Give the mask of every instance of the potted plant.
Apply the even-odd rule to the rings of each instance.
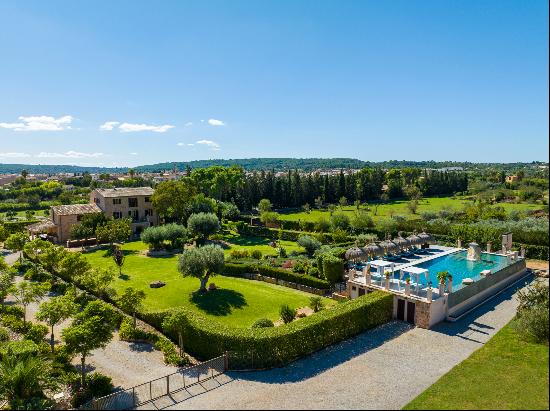
[[[405,295],[410,295],[410,281],[411,281],[410,277],[407,277],[405,280]]]
[[[441,297],[444,293],[445,285],[447,279],[449,275],[448,271],[441,271],[437,273],[437,278],[439,282],[439,294]]]
[[[448,284],[447,289],[448,287],[448,293],[451,293],[452,291],[453,282],[453,278],[451,274],[448,274],[447,278],[448,280]]]

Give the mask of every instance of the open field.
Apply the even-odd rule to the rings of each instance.
[[[274,321],[279,319],[279,308],[283,303],[295,308],[307,306],[310,294],[288,288],[262,282],[221,276],[216,276],[211,279],[219,289],[214,292],[201,296],[193,294],[199,287],[199,281],[194,278],[183,278],[177,269],[177,256],[155,257],[148,257],[143,254],[148,247],[143,242],[132,242],[122,246],[127,253],[123,268],[123,275],[115,279],[113,286],[118,293],[128,286],[145,291],[147,296],[144,304],[148,312],[183,306],[199,311],[228,325],[239,327],[247,327],[260,318],[268,318]],[[84,254],[94,267],[112,267],[118,269],[106,251],[102,249]],[[160,280],[166,282],[166,286],[158,289],[149,288],[149,282]]]
[[[510,322],[481,348],[455,367],[405,407],[405,409],[549,409],[548,385],[549,381],[549,354],[547,345],[530,343],[520,340]]]
[[[400,200],[378,205],[374,203],[367,206],[361,206],[362,210],[370,209],[369,213],[375,221],[395,215],[401,215],[410,218],[419,218],[420,214],[424,212],[437,212],[446,209],[461,210],[465,205],[473,203],[471,201],[461,197],[433,197],[420,200],[416,215],[412,214],[407,207],[408,201]],[[309,212],[280,213],[280,220],[296,220],[316,222],[320,217],[330,218],[330,212],[326,210],[313,210]],[[517,204],[509,203],[498,203],[497,206],[502,206],[508,213],[514,210],[526,211],[531,210],[537,210],[543,207],[539,204],[535,204],[521,203]],[[351,216],[357,209],[353,204],[342,208],[337,207],[335,212],[343,212]]]

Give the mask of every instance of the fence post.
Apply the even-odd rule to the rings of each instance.
[[[228,371],[229,367],[228,369],[228,351],[225,351],[224,354],[224,371]]]
[[[166,388],[167,386],[166,394],[169,395],[170,393],[169,379],[169,375],[167,375],[166,378]]]
[[[152,385],[151,381],[149,381],[150,395],[150,400],[154,399],[152,397]]]

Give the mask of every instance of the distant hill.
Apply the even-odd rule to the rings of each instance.
[[[527,166],[547,163],[538,162],[526,163],[479,163],[444,161],[418,161],[394,160],[379,162],[365,161],[349,158],[249,158],[247,159],[228,159],[198,160],[186,162],[169,162],[133,167],[137,172],[157,172],[165,170],[171,170],[175,167],[179,170],[185,170],[188,166],[192,168],[202,168],[214,165],[225,166],[238,165],[247,170],[269,170],[282,171],[292,169],[298,169],[304,171],[311,171],[317,169],[357,169],[365,167],[400,168],[408,167],[435,168],[462,167],[466,169],[481,169],[491,167],[506,170],[513,170]],[[22,170],[26,170],[30,173],[39,173],[52,174],[65,172],[70,173],[81,173],[85,172],[96,173],[106,172],[107,173],[126,172],[129,167],[89,167],[69,165],[37,165],[15,164],[0,164],[0,174],[13,173],[19,174]]]

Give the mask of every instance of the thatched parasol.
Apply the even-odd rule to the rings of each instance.
[[[434,244],[435,242],[433,236],[425,232],[421,232],[423,233],[418,234],[418,236],[422,241],[422,243],[427,244]]]
[[[412,246],[413,245],[419,245],[423,243],[423,241],[418,235],[414,234],[412,234],[406,238]]]
[[[366,254],[363,249],[357,247],[353,247],[353,248],[348,249],[345,254],[345,258],[348,260],[355,260],[362,259],[366,257]]]
[[[399,250],[399,246],[390,240],[385,240],[380,243],[380,246],[384,249],[386,253],[391,253],[395,252]]]
[[[392,241],[400,247],[400,249],[406,249],[410,247],[411,245],[411,243],[406,239],[402,237],[397,237]]]
[[[379,245],[375,243],[371,243],[363,248],[364,252],[368,255],[375,256],[379,256],[384,254],[384,249]]]

